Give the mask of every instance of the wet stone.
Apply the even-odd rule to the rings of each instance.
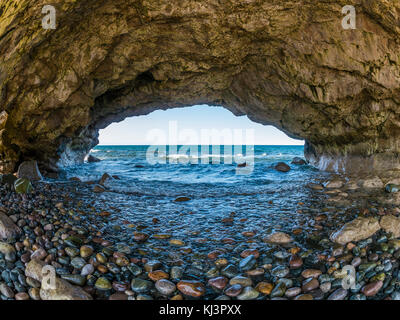
[[[231,285],[239,284],[243,287],[252,286],[252,280],[250,278],[242,276],[237,276],[233,278],[229,281],[230,286]]]
[[[331,289],[331,282],[325,282],[321,284],[320,285],[320,290],[324,293],[326,293],[330,291]]]
[[[261,282],[257,284],[256,289],[258,291],[263,294],[268,295],[272,292],[274,286],[273,285],[273,284],[266,282]]]
[[[131,290],[137,293],[145,293],[147,292],[152,288],[153,284],[152,282],[138,278],[134,278],[131,282]]]
[[[253,288],[249,286],[247,287],[245,287],[240,295],[237,296],[237,299],[240,300],[252,300],[256,299],[259,295],[259,292]]]
[[[317,278],[323,273],[320,270],[316,269],[306,269],[300,274],[305,278]]]
[[[210,279],[209,278],[208,284],[212,287],[218,290],[223,290],[226,286],[228,283],[228,279],[225,277],[218,277]]]
[[[113,289],[118,292],[126,292],[131,290],[129,290],[130,286],[130,283],[128,282],[120,282],[114,281],[112,284]],[[133,292],[132,293],[133,295]]]
[[[284,251],[277,251],[279,252],[275,252],[274,255],[275,258],[282,260],[287,259],[285,258],[289,257],[290,254],[288,252]]]
[[[224,294],[230,297],[236,297],[240,294],[242,290],[242,286],[239,284],[235,284],[230,286],[225,290]]]
[[[310,294],[302,294],[294,298],[294,300],[313,300],[313,296]]]
[[[9,298],[13,298],[15,294],[14,293],[12,289],[4,283],[1,283],[0,286],[0,293],[6,297]]]
[[[315,278],[308,278],[303,282],[302,287],[303,292],[308,292],[313,290],[319,287],[319,281]]]
[[[292,298],[300,294],[301,292],[301,288],[299,287],[294,287],[287,289],[287,291],[285,292],[285,296],[289,297],[287,298]]]
[[[288,234],[281,232],[276,232],[274,233],[269,235],[263,240],[266,242],[277,244],[287,244],[293,241],[293,240]]]
[[[205,294],[205,289],[204,285],[200,282],[199,281],[185,280],[181,280],[177,285],[178,290],[185,295],[193,297],[200,297]]]
[[[355,268],[359,266],[360,265],[362,260],[361,259],[360,257],[356,257],[351,261],[351,265],[355,267]]]
[[[109,300],[128,300],[128,296],[126,294],[122,293],[115,293],[111,295],[110,294]]]
[[[271,270],[271,275],[281,278],[286,277],[289,273],[290,272],[289,268],[288,268],[284,266],[278,266]]]
[[[154,300],[152,296],[144,294],[138,294],[137,298],[135,299],[138,300],[147,301]]]
[[[79,247],[81,246],[83,241],[79,238],[74,236],[71,236],[66,239],[65,240],[64,242],[68,245],[74,247]]]
[[[82,258],[86,258],[90,257],[93,253],[93,251],[94,251],[92,247],[87,245],[83,245],[85,246],[81,246],[80,251],[80,255]]]
[[[95,284],[95,288],[99,290],[108,290],[112,288],[112,286],[110,282],[107,278],[103,277],[99,277],[101,278],[98,278]]]
[[[142,273],[142,269],[138,266],[135,264],[131,264],[127,266],[127,269],[135,276],[137,276],[141,274]],[[172,279],[172,276],[171,277]]]
[[[328,297],[328,300],[344,300],[348,294],[348,291],[342,288],[340,288],[336,290]]]
[[[183,270],[182,268],[178,266],[175,266],[171,268],[170,274],[170,278],[173,279],[179,279],[181,278],[183,274]]]
[[[71,275],[63,275],[60,277],[68,281],[73,284],[77,285],[82,286],[85,284],[86,280],[85,276],[77,275],[69,274]]]
[[[30,288],[28,294],[29,292],[29,297],[33,300],[40,300],[40,290],[37,288]]]
[[[144,268],[146,272],[150,272],[161,268],[162,265],[160,261],[157,260],[153,260],[148,262],[144,265]]]
[[[213,278],[218,276],[219,274],[219,269],[217,267],[213,267],[215,268],[212,268],[206,272],[205,276],[208,278]]]
[[[368,297],[376,295],[382,287],[383,286],[383,282],[381,281],[375,281],[371,283],[370,283],[363,287],[361,291],[364,295]]]
[[[290,268],[294,269],[302,267],[303,263],[303,261],[301,257],[297,255],[292,255],[289,261],[289,264]]]
[[[232,278],[236,276],[239,272],[237,268],[233,265],[230,264],[221,270],[221,274],[229,278]]]
[[[15,295],[15,299],[18,300],[28,300],[30,299],[29,295],[25,292],[20,292],[16,294]]]
[[[169,296],[170,295],[174,293],[176,289],[176,285],[172,282],[168,280],[164,279],[160,279],[162,280],[158,280],[155,284],[156,289],[163,295]]]
[[[81,269],[86,265],[86,261],[82,258],[80,257],[76,257],[72,259],[70,263],[73,267],[80,270]]]
[[[149,271],[148,276],[151,280],[156,281],[163,279],[167,279],[169,278],[169,274],[161,270],[156,270],[151,272],[150,273]]]
[[[286,163],[282,162],[278,162],[275,166],[274,168],[276,171],[285,172],[285,173],[291,170],[290,165],[289,167]]]
[[[41,286],[41,282],[37,280],[30,277],[27,277],[26,280],[27,285],[29,285],[31,287],[36,288],[40,288]]]
[[[283,297],[286,291],[286,285],[282,282],[278,282],[270,294],[271,298],[276,297]]]
[[[251,269],[255,266],[256,262],[256,258],[252,255],[249,256],[241,260],[239,264],[239,268],[243,271],[246,271]]]

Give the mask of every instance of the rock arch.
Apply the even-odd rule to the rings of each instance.
[[[83,160],[84,155],[96,144],[99,129],[129,116],[146,114],[154,110],[200,104],[222,105],[236,114],[246,114],[254,121],[275,126],[291,136],[306,139],[306,157],[320,169],[351,173],[376,171],[395,172],[399,169],[400,99],[400,45],[399,41],[400,3],[396,0],[353,0],[357,13],[357,30],[343,30],[341,8],[349,1],[333,0],[320,1],[306,0],[120,0],[52,1],[57,13],[57,29],[47,31],[41,27],[42,7],[47,4],[45,0],[9,0],[0,2],[0,168],[2,172],[13,171],[22,160],[37,159],[44,170],[55,171],[59,165]]]

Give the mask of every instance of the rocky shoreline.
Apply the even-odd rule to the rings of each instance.
[[[26,195],[17,194],[4,184],[0,186],[1,201],[0,228],[0,298],[21,300],[88,299],[132,300],[171,299],[265,300],[272,299],[316,300],[327,299],[331,300],[400,299],[400,276],[398,259],[400,255],[400,220],[396,193],[385,192],[384,184],[375,178],[356,182],[334,178],[328,182],[307,184],[313,198],[321,204],[320,208],[315,208],[306,203],[299,203],[298,214],[309,215],[306,224],[292,230],[272,231],[268,234],[259,234],[255,231],[245,230],[240,234],[240,239],[226,238],[207,239],[198,237],[194,240],[177,238],[159,228],[157,233],[150,232],[151,228],[144,221],[142,225],[131,225],[125,222],[126,230],[115,224],[110,230],[106,223],[114,218],[111,213],[95,206],[98,193],[107,194],[106,179],[118,179],[108,175],[98,182],[81,182],[78,178],[68,182],[33,182],[33,192]],[[43,284],[42,268],[46,265],[53,266],[56,273],[56,289],[46,288]],[[347,266],[353,266],[356,273],[356,285],[349,289],[343,288],[343,280],[347,275]],[[119,241],[114,235],[131,230],[128,241]],[[235,214],[220,222],[230,228],[235,222]],[[170,200],[177,203],[189,201],[189,197]],[[334,208],[342,208],[347,214],[332,213]],[[153,217],[150,224],[157,225],[160,218]]]

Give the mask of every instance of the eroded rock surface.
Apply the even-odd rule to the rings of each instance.
[[[228,1],[206,0],[199,1],[123,0],[51,1],[57,11],[57,27],[54,31],[41,28],[41,10],[48,0],[7,0],[0,4],[0,169],[5,172],[13,172],[22,161],[36,159],[42,169],[56,171],[57,165],[83,161],[86,154],[98,141],[98,130],[129,116],[146,114],[154,110],[201,104],[224,106],[237,115],[247,114],[253,121],[274,125],[293,137],[307,139],[305,154],[310,163],[324,170],[347,172],[400,170],[399,152],[400,118],[399,36],[400,2],[393,0],[353,0],[357,13],[357,29],[348,31],[342,28],[342,7],[350,3],[343,0],[312,1],[306,0]]]
[[[352,221],[347,223],[339,230],[333,233],[330,237],[331,241],[341,244],[344,244],[355,241],[359,241],[370,237],[378,231],[381,227],[377,219],[370,217],[367,218],[363,217],[358,217]]]
[[[266,242],[278,244],[287,244],[293,241],[293,240],[288,234],[281,232],[274,232],[266,237],[264,240]]]
[[[34,160],[30,160],[32,161],[25,161],[20,164],[18,168],[18,172],[17,174],[18,178],[24,178],[33,181],[38,181],[42,179],[42,176],[38,168],[37,162]]]
[[[56,276],[54,279],[55,288],[51,288],[49,282],[49,287],[43,287],[43,284],[40,290],[40,298],[43,300],[91,300],[92,298],[89,294],[84,291],[81,287],[75,286],[71,284],[65,280],[60,278]],[[42,272],[43,268],[46,264],[42,261],[36,259],[32,259],[26,266],[25,273],[27,277],[30,277],[38,281],[42,282],[43,276]]]
[[[21,233],[21,229],[7,216],[6,211],[5,209],[0,207],[0,239],[9,239],[14,238]]]
[[[381,218],[380,223],[381,228],[385,230],[388,233],[392,233],[394,237],[398,238],[399,236],[400,238],[400,218],[389,214],[390,215],[386,215]]]

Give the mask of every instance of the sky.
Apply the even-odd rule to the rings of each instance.
[[[247,116],[242,116],[238,117],[234,115],[228,110],[221,107],[213,107],[205,105],[165,110],[158,110],[144,116],[139,116],[128,118],[118,123],[113,123],[99,132],[99,145],[149,145],[153,144],[157,145],[172,144],[240,144],[267,145],[303,145],[305,141],[292,139],[282,132],[274,127],[258,124],[249,120]]]

